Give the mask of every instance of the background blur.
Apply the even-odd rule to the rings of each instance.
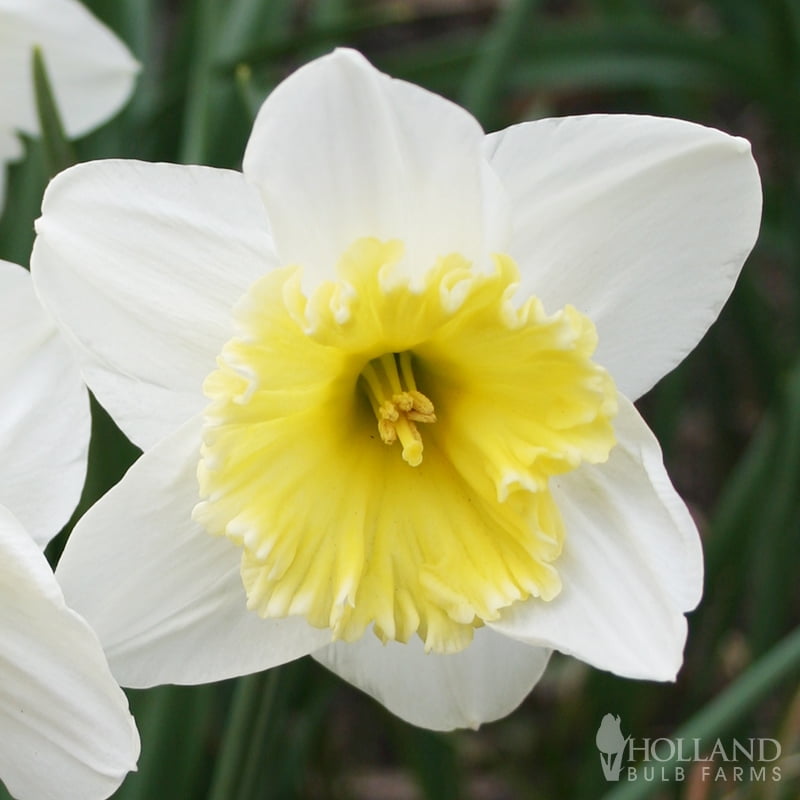
[[[506,3],[472,0],[85,0],[86,5],[119,34],[144,66],[130,106],[108,125],[77,143],[77,158],[126,157],[238,168],[257,106],[273,86],[292,69],[340,44],[360,48],[378,67],[465,104],[490,131],[524,119],[590,112],[631,112],[682,117],[749,138],[765,184],[765,209],[760,239],[722,316],[691,357],[638,404],[661,441],[673,480],[695,515],[703,535],[707,561],[706,591],[700,608],[691,615],[686,663],[675,686],[616,679],[557,654],[541,684],[513,715],[476,731],[440,735],[412,728],[308,659],[235,682],[190,688],[163,687],[130,695],[144,743],[140,769],[115,795],[123,800],[299,798],[350,800],[602,798],[615,786],[604,781],[594,737],[604,713],[621,715],[623,734],[643,737],[776,738],[782,743],[781,781],[710,780],[689,763],[683,781],[655,779],[620,784],[609,798],[759,798],[787,800],[800,797],[800,228],[800,3],[790,0],[531,0]],[[12,166],[5,215],[0,221],[0,257],[27,265],[48,167],[40,143],[28,141],[26,159]],[[97,409],[84,509],[118,479],[138,453]]]

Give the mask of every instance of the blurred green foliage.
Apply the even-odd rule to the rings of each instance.
[[[764,183],[765,205],[761,238],[722,317],[693,354],[638,404],[662,442],[670,473],[701,526],[707,555],[706,597],[691,619],[685,666],[676,685],[637,684],[556,655],[544,680],[515,714],[478,731],[439,735],[413,729],[307,659],[269,673],[211,686],[130,692],[144,743],[140,769],[116,794],[121,799],[166,798],[245,800],[252,798],[411,798],[487,800],[602,797],[606,792],[594,736],[603,714],[620,714],[626,734],[651,738],[674,735],[773,737],[783,742],[782,782],[704,782],[691,773],[685,781],[624,784],[613,797],[787,799],[800,796],[800,645],[793,631],[800,622],[800,38],[800,4],[792,0],[511,0],[506,3],[430,0],[85,0],[87,5],[125,40],[144,66],[135,96],[118,118],[75,144],[76,159],[121,157],[238,167],[256,110],[270,89],[296,66],[340,44],[359,48],[379,67],[466,104],[489,130],[535,117],[594,112],[631,112],[682,117],[745,136],[752,142]],[[27,264],[50,156],[40,142],[26,141],[27,157],[11,167],[6,211],[0,222],[0,257]],[[97,407],[84,509],[115,482],[138,454]]]

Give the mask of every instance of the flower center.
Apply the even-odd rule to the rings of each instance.
[[[360,375],[360,383],[368,398],[378,423],[378,429],[381,440],[389,446],[399,439],[402,445],[402,458],[411,466],[419,466],[422,461],[423,445],[421,435],[415,423],[431,423],[436,421],[433,403],[417,387],[412,369],[412,357],[409,351],[398,353],[387,353],[367,363]]]
[[[529,598],[547,602],[561,591],[556,565],[566,533],[548,485],[552,477],[607,458],[614,441],[611,419],[616,411],[616,391],[608,373],[590,360],[597,343],[593,323],[569,306],[548,315],[535,297],[518,306],[510,301],[520,275],[509,256],[494,256],[494,272],[479,272],[459,253],[443,256],[416,282],[400,269],[403,247],[399,242],[358,239],[341,258],[338,278],[305,293],[298,266],[271,271],[251,287],[233,312],[239,333],[225,345],[203,387],[208,399],[198,474],[200,499],[193,516],[212,534],[226,536],[242,549],[241,572],[249,608],[264,617],[303,616],[314,626],[330,628],[332,638],[354,641],[370,627],[380,639],[404,642],[419,634],[429,652],[451,653],[468,646],[476,626],[498,619],[504,608]]]

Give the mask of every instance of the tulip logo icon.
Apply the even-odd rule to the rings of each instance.
[[[622,757],[627,743],[630,737],[623,737],[620,727],[620,717],[607,713],[603,718],[596,734],[596,745],[600,753],[600,759],[604,775],[607,781],[618,781],[622,767]]]

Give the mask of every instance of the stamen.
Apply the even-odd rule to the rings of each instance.
[[[403,381],[410,392],[415,392],[417,388],[411,366],[411,355],[409,351],[400,352],[398,360]]]
[[[391,422],[385,419],[378,419],[378,428],[382,441],[386,444],[393,444],[397,439],[397,433],[396,426]]]
[[[422,422],[435,422],[436,420],[433,403],[423,394],[415,389],[407,393],[413,400],[412,408],[408,414],[409,419]]]
[[[373,362],[369,362],[362,371],[360,377],[366,382],[366,393],[369,399],[377,419],[382,419],[380,398],[384,395],[384,393],[380,378],[376,370]]]
[[[402,392],[403,388],[397,368],[396,355],[392,353],[384,353],[379,360],[380,364],[384,371],[383,374],[388,381],[390,387],[393,394],[397,394]]]
[[[399,440],[403,446],[402,457],[411,466],[417,466],[422,462],[423,444],[416,422],[431,423],[436,421],[433,403],[417,387],[412,367],[412,357],[410,351],[399,353],[386,353],[368,363],[361,372],[362,385],[378,422],[378,429],[381,439],[388,446]]]

